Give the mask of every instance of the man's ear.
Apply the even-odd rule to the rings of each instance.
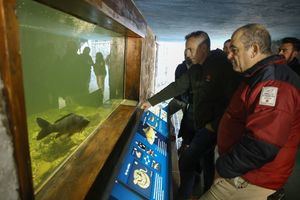
[[[258,54],[260,50],[260,48],[258,44],[254,43],[255,44],[251,45],[251,58],[254,58],[257,54],[258,56]]]
[[[204,46],[205,45],[202,44],[198,45],[197,49],[197,53],[203,52],[204,48]]]
[[[207,44],[202,44],[201,47],[201,51],[206,52],[208,51],[208,47]]]
[[[299,52],[294,50],[292,54],[292,55],[293,60],[296,56],[297,59],[300,55],[300,53]]]

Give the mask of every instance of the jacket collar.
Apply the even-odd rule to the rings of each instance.
[[[259,71],[267,66],[274,64],[286,64],[286,61],[284,57],[280,55],[274,55],[267,57],[254,65],[250,68],[243,72],[242,75],[245,77],[251,77]]]
[[[296,57],[295,58],[294,57],[292,61],[288,63],[289,66],[294,67],[294,66],[297,67],[295,66],[300,65],[300,63]]]

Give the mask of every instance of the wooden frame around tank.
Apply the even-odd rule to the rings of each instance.
[[[21,57],[20,53],[19,26],[15,12],[16,4],[16,0],[0,0],[0,64],[1,78],[4,84],[4,88],[2,92],[4,93],[9,122],[9,128],[12,135],[14,147],[14,152],[18,174],[20,198],[24,200],[37,198],[38,199],[83,199],[90,187],[118,140],[135,110],[135,106],[119,106],[89,140],[91,143],[84,144],[57,173],[53,177],[38,194],[34,197],[31,169],[25,107]],[[125,99],[138,100],[139,96],[141,56],[142,40],[146,33],[146,22],[135,6],[131,1],[119,0],[121,1],[107,0],[98,1],[94,0],[36,0],[39,2],[105,28],[122,34],[126,36],[124,94]],[[99,148],[96,142],[102,141],[111,141],[105,148]],[[111,137],[99,138],[100,133],[110,131]],[[121,12],[125,8],[129,9],[132,12]],[[117,128],[114,126],[117,121],[121,125]],[[98,155],[102,154],[106,155],[99,159]],[[78,165],[84,165],[85,169],[78,167]],[[69,179],[75,175],[77,179]],[[117,4],[124,4],[121,6],[114,6]]]

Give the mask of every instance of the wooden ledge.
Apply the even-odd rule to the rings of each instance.
[[[74,200],[78,199],[80,200],[84,199],[89,190],[113,149],[118,147],[115,146],[118,140],[121,136],[134,113],[136,109],[134,106],[120,105],[98,129],[95,134],[88,138],[81,146],[49,181],[45,185],[36,195],[36,199],[51,200],[49,199],[62,200]]]

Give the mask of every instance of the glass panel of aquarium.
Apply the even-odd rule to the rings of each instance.
[[[25,98],[30,151],[34,186],[35,190],[41,187],[61,165],[79,146],[110,114],[121,102],[123,98],[124,57],[125,37],[117,33],[110,31],[67,14],[30,0],[17,0],[17,13],[20,25],[20,37],[23,72],[23,82],[25,93]]]

